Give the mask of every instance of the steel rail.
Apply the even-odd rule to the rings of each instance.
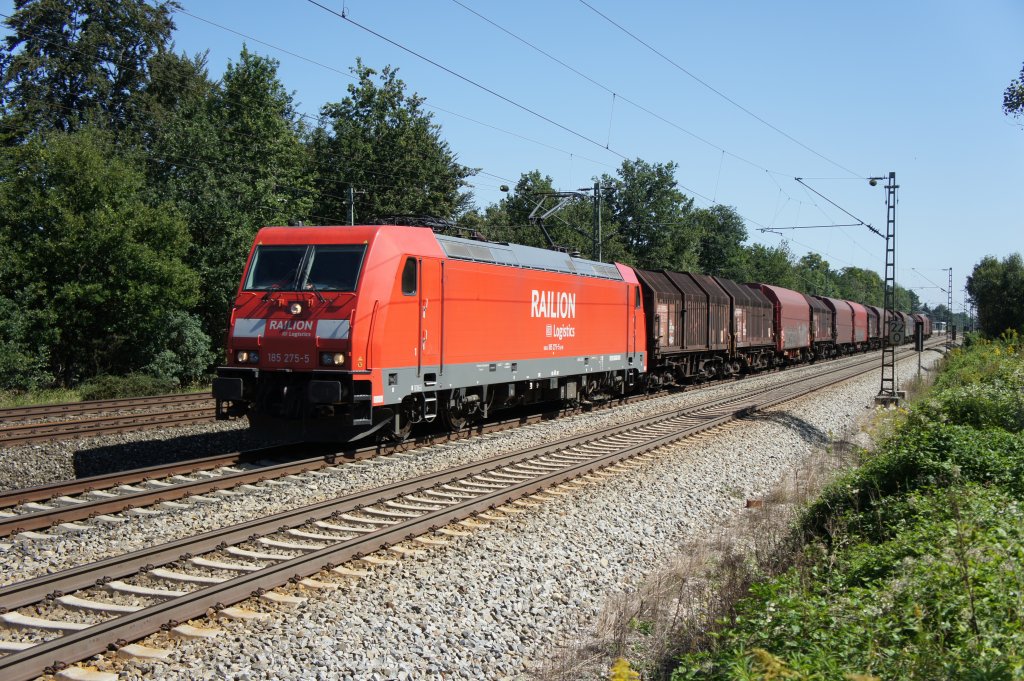
[[[261,467],[255,471],[232,473],[199,481],[181,482],[152,491],[162,493],[155,497],[137,492],[121,492],[115,497],[87,500],[72,504],[62,503],[56,508],[0,517],[0,537],[23,531],[41,529],[62,523],[120,511],[152,503],[177,500],[194,495],[295,473],[338,463],[362,460],[374,455],[394,453],[410,446],[424,446],[461,437],[462,433],[429,433],[406,442],[380,445],[374,444],[357,448],[338,450],[337,445],[295,442],[266,448],[213,456],[100,475],[69,481],[61,481],[33,487],[0,492],[0,511],[8,510],[24,503],[53,501],[58,497],[114,488],[179,475],[185,475],[227,466],[294,454],[294,448],[301,447],[325,450],[316,456]],[[498,432],[552,418],[551,411],[525,416],[516,416],[487,423],[466,431],[470,435]]]
[[[136,430],[141,426],[154,427],[170,427],[209,422],[214,420],[215,416],[211,407],[204,408],[140,412],[121,415],[64,421],[30,422],[0,427],[0,446],[9,447],[58,439],[75,439]]]
[[[72,504],[59,502],[57,507],[0,517],[0,538],[20,532],[43,529],[96,516],[227,489],[254,482],[317,470],[344,460],[357,460],[378,449],[374,446],[340,452],[325,444],[316,456],[263,467],[255,470],[226,473],[217,477],[187,482],[178,482],[170,486],[136,491],[121,491],[116,496],[85,500]],[[56,497],[82,493],[176,475],[193,473],[231,464],[288,454],[300,444],[210,457],[192,462],[183,462],[114,474],[0,494],[0,509],[24,503],[52,500]],[[733,397],[723,397],[688,407],[690,411],[708,408],[717,403],[732,401]],[[495,430],[506,426],[508,422],[492,424]]]
[[[186,393],[134,398],[126,398],[25,406],[19,407],[0,408],[0,422],[19,421],[58,416],[71,416],[83,414],[136,409],[173,404],[185,404],[210,401],[214,398],[210,392]]]
[[[25,531],[42,529],[64,523],[185,498],[274,478],[304,473],[333,465],[337,455],[329,445],[293,444],[247,452],[250,461],[294,453],[296,447],[325,450],[322,455],[258,467],[251,470],[224,473],[218,476],[137,491],[124,491],[114,496],[88,500],[47,509],[7,516],[0,516],[0,538]],[[189,472],[196,472],[212,468],[205,465],[200,469],[179,464],[173,467]],[[214,459],[225,457],[210,457]]]
[[[170,486],[140,491],[121,491],[117,496],[79,501],[72,504],[60,502],[58,507],[0,517],[0,538],[24,531],[43,529],[96,516],[231,488],[248,483],[316,470],[344,461],[357,460],[372,454],[394,450],[370,446],[352,450],[336,451],[330,445],[324,445],[316,456],[263,467],[253,471],[234,472],[211,478],[188,482],[178,482]],[[57,497],[116,487],[155,479],[210,470],[218,467],[293,454],[295,448],[303,445],[296,443],[269,448],[209,457],[201,459],[162,465],[25,489],[0,494],[0,509],[10,508],[19,504],[53,500]],[[507,427],[511,423],[532,422],[545,416],[541,415],[525,419],[519,418],[496,422],[480,429],[481,432],[493,432]],[[733,398],[726,397],[691,406],[691,410],[707,408],[719,401],[728,401]],[[852,366],[870,362],[872,358],[866,357]]]
[[[674,414],[651,417],[642,422],[605,429],[606,435],[638,431],[655,423],[682,419],[693,423],[664,434],[659,430],[645,441],[549,472],[439,509],[425,510],[422,515],[327,546],[155,605],[38,644],[0,659],[0,671],[6,679],[29,678],[150,633],[167,624],[204,615],[209,608],[239,601],[268,589],[317,573],[324,568],[356,558],[479,512],[508,502],[686,437],[864,373],[863,362],[809,376],[782,386],[764,388],[705,409],[704,415],[681,409]],[[448,484],[505,466],[596,441],[588,434],[522,452],[501,455],[469,466],[456,468],[227,528],[39,578],[0,589],[0,605],[6,610],[38,602],[47,596],[88,587],[102,573],[101,582],[178,560],[187,555],[209,551],[291,526],[295,526],[441,484]]]
[[[198,472],[245,462],[274,455],[266,453],[279,448],[272,448],[235,452],[177,462],[103,474],[70,480],[63,480],[36,486],[0,492],[0,509],[5,509],[25,503],[47,501],[58,496],[70,495],[111,488],[187,473]]]
[[[675,409],[626,424],[619,424],[523,450],[502,454],[464,466],[428,474],[405,481],[286,511],[268,517],[210,531],[192,538],[187,538],[59,572],[0,588],[0,610],[10,610],[38,600],[52,591],[66,592],[86,587],[96,580],[94,576],[83,579],[81,575],[98,571],[106,572],[125,562],[116,569],[115,577],[126,576],[144,565],[159,565],[179,559],[181,547],[192,547],[192,552],[209,550],[221,543],[248,537],[261,528],[278,528],[293,522],[299,517],[322,519],[319,513],[325,509],[335,509],[342,512],[436,485],[540,456],[609,438],[673,419],[703,419],[700,412],[718,410],[727,414],[752,413],[746,403],[756,396],[772,391],[799,391],[804,383],[821,380],[840,372],[860,373],[863,362],[851,366],[836,368],[780,386],[768,387],[742,395],[718,398],[703,404]],[[326,515],[336,512],[327,510]]]

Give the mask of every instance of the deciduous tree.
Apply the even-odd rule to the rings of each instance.
[[[784,241],[781,245],[772,247],[757,243],[753,244],[748,248],[746,260],[747,264],[746,281],[756,282],[782,286],[789,288],[796,288],[793,266],[792,255]]]
[[[1006,115],[1011,115],[1019,119],[1024,118],[1024,66],[1022,66],[1020,77],[1013,80],[1006,89],[1004,93],[1003,110]]]
[[[161,196],[169,198],[188,225],[191,240],[188,262],[200,275],[204,285],[198,307],[205,333],[218,341],[223,338],[231,303],[253,238],[261,225],[284,224],[297,219],[310,221],[314,194],[309,151],[303,140],[305,130],[294,108],[292,97],[277,77],[278,61],[254,54],[243,46],[238,61],[229,64],[220,83],[212,83],[207,76],[204,55],[190,59],[169,54],[154,62],[155,77],[146,94],[150,144],[151,176]]]
[[[440,127],[423,107],[424,97],[406,94],[404,82],[398,78],[398,70],[388,66],[379,73],[358,61],[352,70],[357,82],[348,86],[348,95],[340,101],[324,105],[320,111],[326,125],[313,131],[312,142],[316,163],[316,184],[319,195],[314,212],[322,216],[347,216],[349,212],[349,189],[354,190],[354,218],[358,224],[398,215],[411,215],[453,219],[469,208],[472,196],[463,191],[475,171],[459,163],[455,154],[441,135]]]
[[[22,139],[31,134],[49,130],[72,131],[89,122],[119,131],[129,130],[136,121],[136,96],[148,81],[150,60],[168,48],[174,26],[170,13],[178,6],[176,2],[147,2],[143,0],[15,0],[13,14],[3,22],[11,32],[5,39],[0,61],[0,94],[5,122]]]
[[[1006,330],[1024,331],[1024,261],[1017,252],[1001,260],[991,256],[985,256],[974,268],[967,280],[967,291],[977,307],[980,330],[990,337],[996,337]]]
[[[742,217],[734,208],[720,204],[709,208],[696,209],[691,216],[697,230],[698,238],[699,268],[704,273],[734,279],[743,279],[746,269],[746,251],[743,246],[747,238],[747,231]]]
[[[623,161],[615,177],[605,176],[602,183],[608,187],[611,221],[616,225],[622,244],[637,266],[647,269],[661,269],[690,270],[698,267],[698,244],[697,231],[690,217],[693,209],[693,200],[680,191],[674,176],[676,163],[653,163],[637,159]]]
[[[151,359],[138,351],[166,329],[159,327],[169,310],[188,310],[197,298],[198,279],[183,261],[189,244],[186,228],[169,203],[151,200],[144,186],[145,176],[136,161],[120,156],[109,134],[89,126],[72,133],[51,132],[17,147],[3,150],[4,181],[0,183],[0,200],[5,218],[0,225],[0,240],[19,255],[18,265],[5,283],[22,311],[35,311],[20,322],[30,329],[44,323],[54,325],[44,336],[46,347],[28,347],[28,356],[47,360],[52,377],[65,385],[103,372],[122,372],[139,368]],[[6,347],[18,349],[18,335],[4,337]]]

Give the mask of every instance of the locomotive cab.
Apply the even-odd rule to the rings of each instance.
[[[380,227],[268,227],[258,232],[232,308],[227,339],[227,363],[219,368],[212,387],[219,420],[247,416],[254,428],[294,435],[296,422],[301,423],[304,437],[318,437],[317,429],[336,437],[341,429],[371,425],[373,395],[383,392],[371,366],[370,330],[381,314],[415,316],[416,296],[393,295],[393,289],[417,292],[420,256],[439,256],[425,236],[426,229],[392,228],[385,233]]]
[[[227,344],[228,356],[213,385],[219,419],[247,416],[255,429],[313,440],[353,440],[370,436],[407,438],[414,424],[439,421],[455,431],[488,416],[491,410],[548,401],[581,406],[623,395],[647,368],[642,343],[646,333],[636,277],[629,268],[518,245],[464,239],[419,227],[381,226],[265,228],[257,235],[232,310]]]

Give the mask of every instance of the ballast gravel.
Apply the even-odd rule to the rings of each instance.
[[[329,468],[331,475],[291,477],[247,487],[235,496],[208,496],[214,503],[194,503],[183,509],[150,508],[161,512],[158,516],[117,514],[128,521],[116,525],[93,523],[89,531],[61,534],[60,541],[19,539],[2,555],[5,560],[0,570],[0,586],[234,524],[437,471],[588,432],[598,427],[632,422],[659,413],[769,385],[783,383],[816,368],[802,367],[705,388],[493,434],[477,438],[421,448],[407,452]],[[137,447],[167,440],[157,433],[130,443],[124,457],[133,457]]]
[[[246,420],[214,422],[171,428],[144,430],[72,440],[64,440],[5,448],[0,448],[0,490],[19,489],[51,482],[183,460],[262,446],[266,443],[248,432]]]
[[[878,390],[877,371],[866,376],[758,415],[720,434],[663,448],[654,462],[502,520],[414,559],[402,559],[393,567],[375,567],[367,577],[344,583],[339,591],[308,592],[309,601],[294,609],[269,609],[271,619],[257,622],[218,621],[227,634],[209,642],[178,641],[168,662],[131,661],[119,666],[123,679],[288,679],[527,678],[544,666],[545,655],[591,631],[606,599],[629,589],[673,556],[674,547],[713,530],[742,509],[745,499],[765,493],[783,475],[865,414]],[[787,382],[804,368],[501,433],[335,468],[333,474],[289,480],[195,509],[143,517],[53,540],[16,540],[3,554],[3,584],[332,497],[583,432],[600,424],[632,421],[654,413],[771,382]],[[916,373],[916,359],[901,362],[898,371],[901,383]]]

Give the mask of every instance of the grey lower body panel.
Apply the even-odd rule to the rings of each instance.
[[[519,382],[583,377],[611,372],[624,372],[631,369],[642,373],[644,352],[532,360],[512,360],[496,362],[435,365],[420,368],[414,367],[385,368],[381,370],[384,394],[382,402],[374,401],[375,405],[399,404],[405,396],[415,393],[495,385]]]

